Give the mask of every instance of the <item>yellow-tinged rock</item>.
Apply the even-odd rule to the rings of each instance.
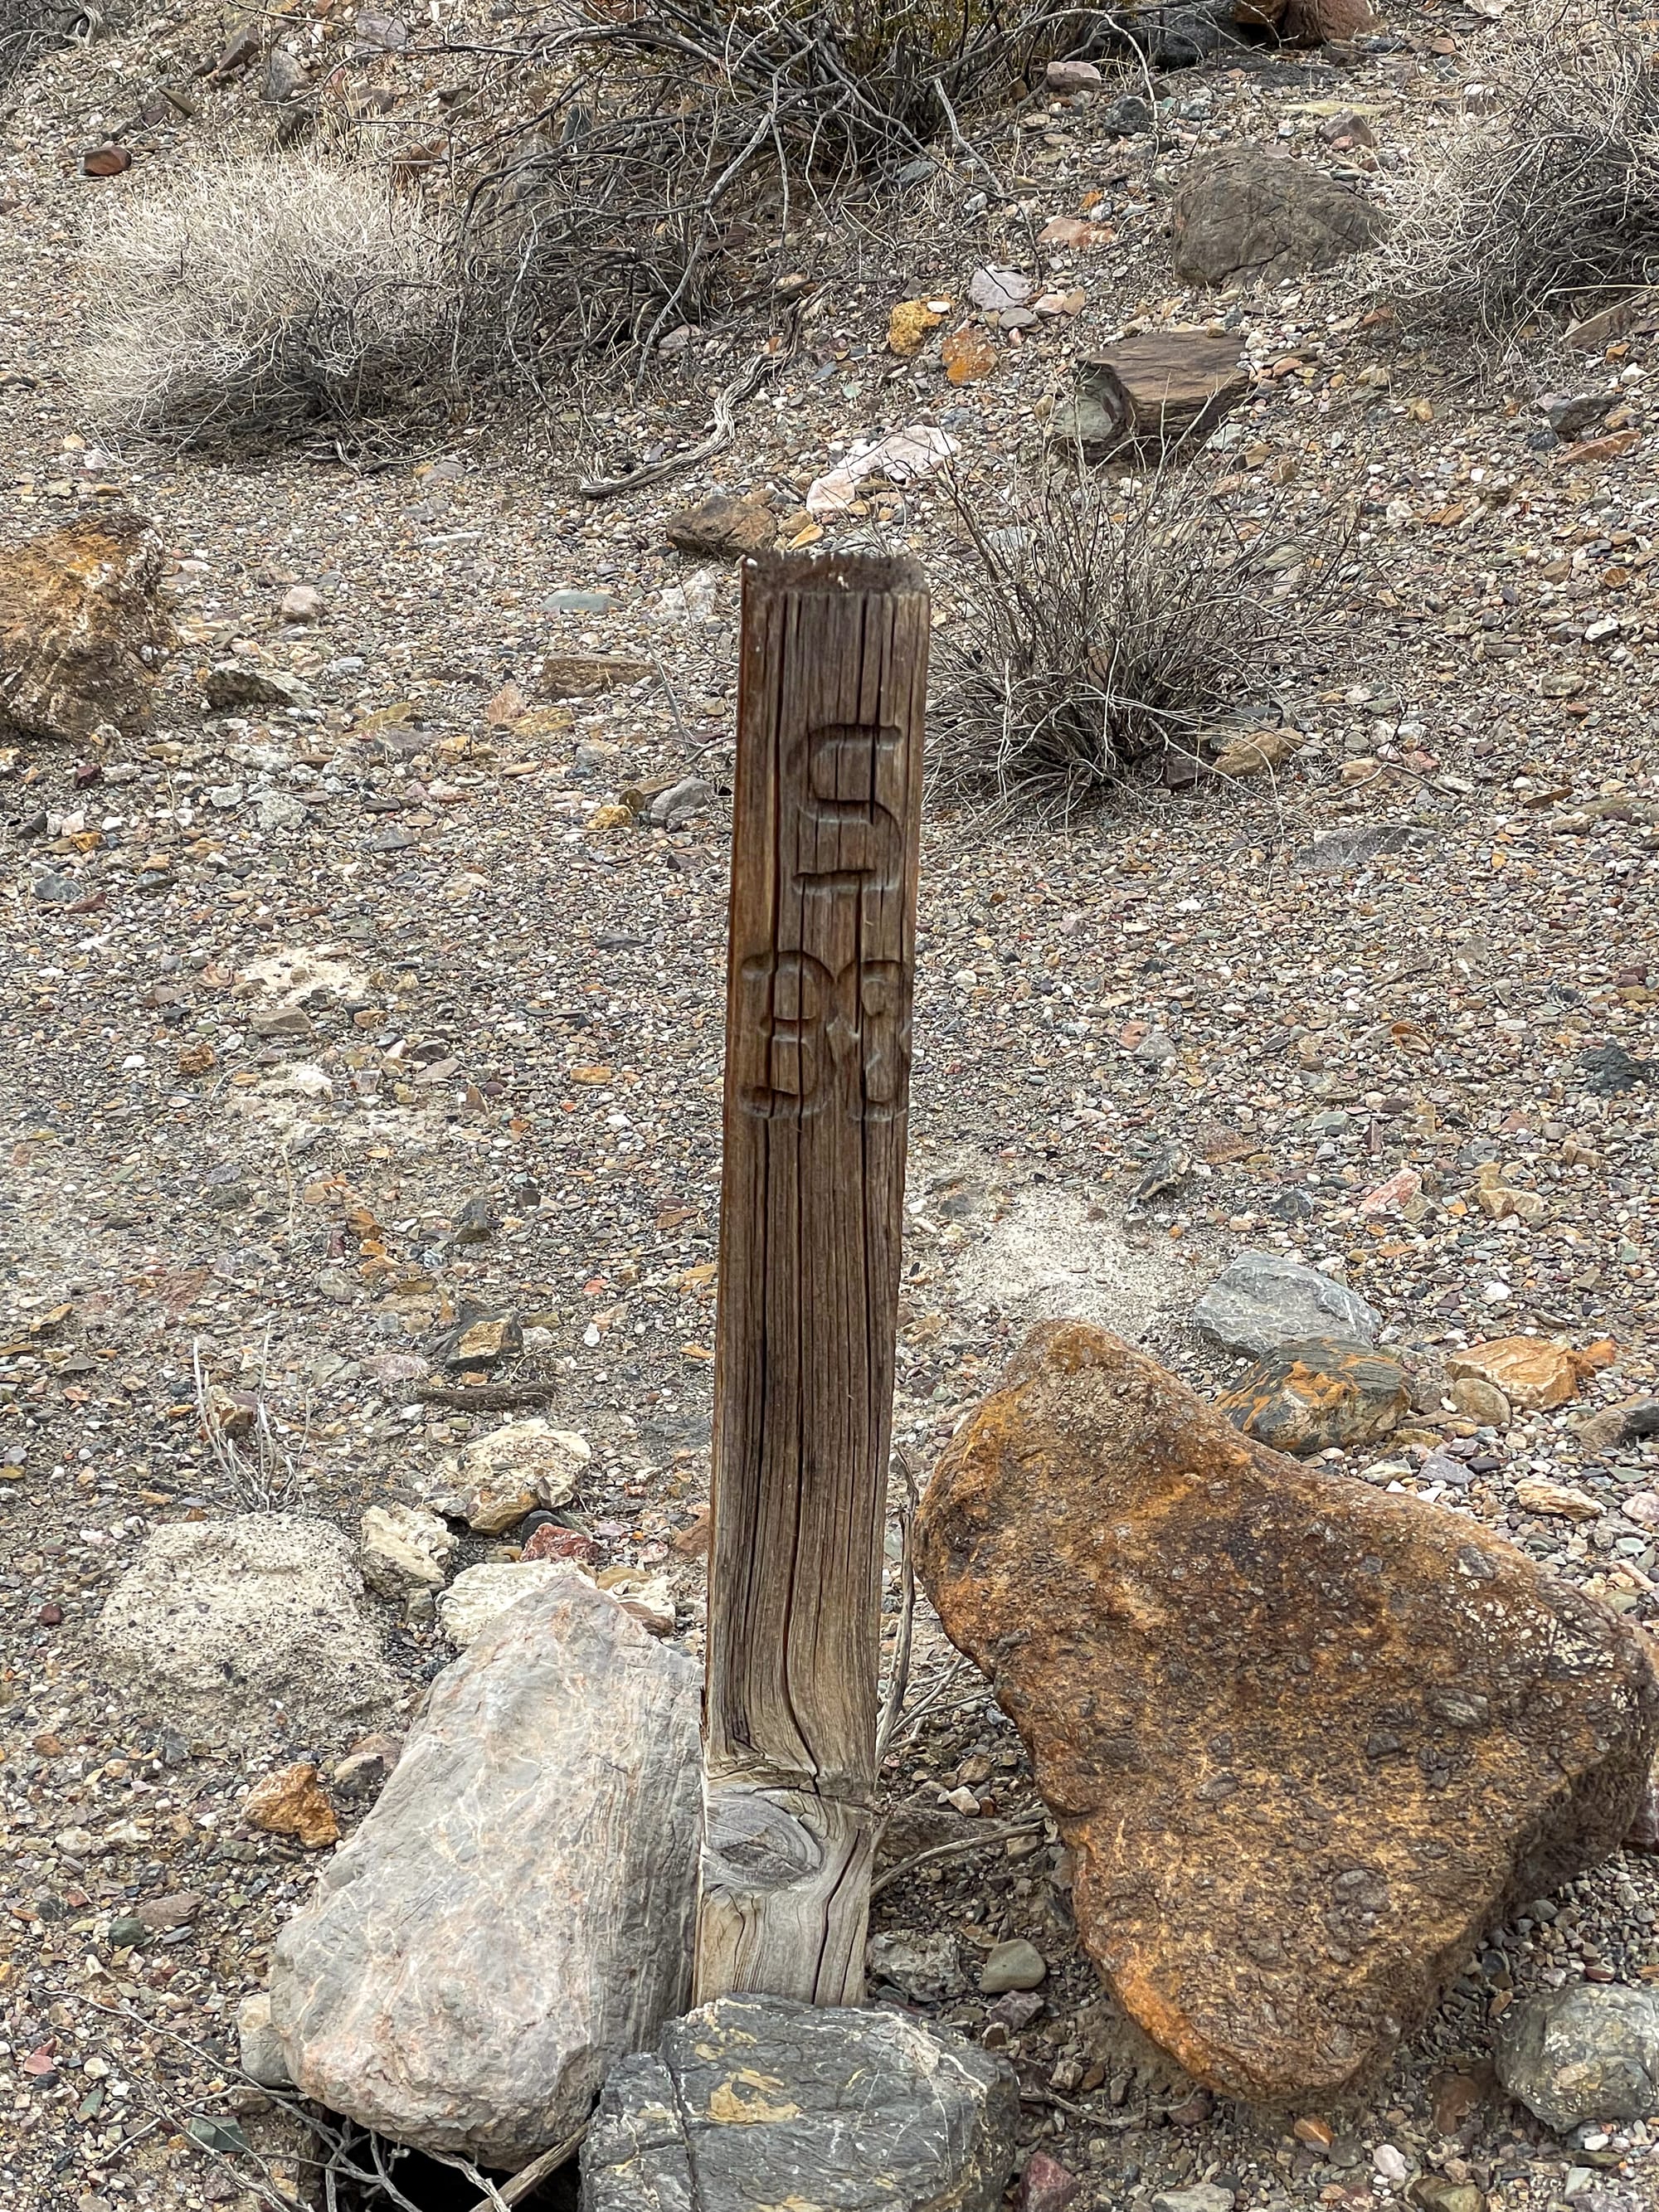
[[[999,357],[997,349],[990,340],[976,331],[966,329],[953,333],[942,343],[941,356],[950,384],[958,386],[983,380],[994,371]]]
[[[1447,1372],[1454,1378],[1474,1377],[1501,1391],[1511,1407],[1529,1411],[1553,1410],[1575,1397],[1587,1379],[1617,1357],[1617,1346],[1605,1339],[1581,1352],[1540,1337],[1516,1336],[1480,1343],[1447,1358]]]
[[[339,1830],[333,1808],[317,1780],[318,1768],[309,1762],[298,1762],[267,1778],[251,1791],[241,1810],[248,1825],[267,1832],[294,1836],[307,1850],[322,1848],[338,1841]]]
[[[1303,732],[1291,729],[1279,728],[1251,733],[1231,741],[1217,757],[1214,765],[1218,772],[1236,778],[1251,775],[1279,765],[1291,757],[1306,742]]]
[[[940,325],[947,303],[939,304],[921,299],[910,299],[897,303],[890,312],[887,343],[891,353],[907,359],[919,353],[932,331]]]
[[[1585,1522],[1601,1517],[1602,1507],[1583,1491],[1542,1478],[1524,1478],[1516,1484],[1516,1500],[1525,1511]]]

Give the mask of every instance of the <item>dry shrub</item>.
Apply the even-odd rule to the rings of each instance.
[[[1659,278],[1659,77],[1649,56],[1625,34],[1574,31],[1573,40],[1550,39],[1522,74],[1500,88],[1501,107],[1471,127],[1449,155],[1423,166],[1382,258],[1386,286],[1403,319],[1507,336],[1540,311],[1559,309],[1586,295],[1645,286]]]
[[[976,560],[970,605],[935,646],[928,730],[932,781],[945,795],[1066,817],[1099,800],[1132,773],[1160,770],[1167,755],[1196,756],[1203,732],[1263,702],[1335,632],[1340,610],[1352,595],[1352,533],[1343,514],[1328,501],[1293,508],[1286,495],[1246,508],[1218,493],[1215,470],[1202,461],[1138,479],[1051,474],[1011,504],[1002,526],[989,526],[981,496],[957,485],[952,502]]]
[[[513,38],[470,103],[486,125],[458,134],[455,154],[465,204],[463,286],[476,306],[470,325],[520,365],[597,344],[649,352],[677,325],[710,321],[764,280],[757,265],[780,241],[799,198],[880,179],[958,132],[964,109],[1014,89],[1046,54],[1077,45],[1079,18],[1052,14],[1031,0],[775,0],[757,8],[731,0],[562,0],[558,9]],[[527,111],[521,89],[532,71],[543,97]]]
[[[91,246],[93,289],[101,302],[101,323],[82,362],[86,400],[101,422],[188,444],[249,431],[267,434],[321,417],[346,421],[405,402],[441,359],[450,323],[444,230],[384,176],[307,150],[265,161],[219,159],[161,186],[148,198],[104,214]]]
[[[46,52],[67,44],[81,27],[97,28],[106,21],[108,10],[89,3],[77,5],[77,0],[0,0],[0,88],[12,83]]]

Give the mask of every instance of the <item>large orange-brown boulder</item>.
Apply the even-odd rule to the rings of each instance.
[[[1036,1328],[1005,1378],[941,1458],[917,1525],[921,1571],[949,1635],[987,1673],[1031,1753],[1036,1782],[1075,1855],[1079,1934],[1129,2014],[1194,2076],[1226,2094],[1272,2103],[1339,2091],[1376,2066],[1427,2014],[1492,1923],[1615,1849],[1638,1807],[1659,1729],[1659,1682],[1637,1631],[1467,1517],[1283,1458],[1246,1437],[1152,1360],[1104,1332],[1071,1322]]]
[[[160,545],[143,519],[128,508],[90,511],[55,531],[0,552],[0,726],[26,736],[82,742],[103,725],[124,732],[149,726],[154,677],[173,641],[173,630],[159,597],[162,562]]]

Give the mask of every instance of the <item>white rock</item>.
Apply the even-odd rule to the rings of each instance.
[[[210,1725],[239,1727],[279,1707],[309,1732],[381,1717],[397,1703],[399,1685],[384,1657],[376,1623],[362,1601],[362,1582],[349,1540],[325,1522],[298,1515],[249,1514],[216,1521],[172,1523],[150,1534],[105,1604],[98,1634],[110,1670],[136,1683],[159,1708],[187,1711]]]
[[[611,1599],[568,1572],[515,1607],[439,1678],[376,1806],[324,1872],[313,1899],[282,1929],[272,1976],[271,2018],[299,2093],[399,2141],[514,2170],[580,2124],[614,2063],[651,2045],[687,1996],[701,1813],[698,1668],[683,1654],[654,1644]]]
[[[446,1581],[448,1561],[459,1547],[459,1540],[437,1515],[418,1506],[395,1504],[390,1507],[372,1506],[363,1513],[360,1524],[360,1563],[366,1584],[386,1596],[398,1599],[417,1589],[439,1589]]]
[[[444,1633],[459,1649],[466,1650],[524,1598],[554,1589],[568,1578],[592,1582],[569,1560],[485,1562],[464,1570],[439,1601],[439,1619]]]

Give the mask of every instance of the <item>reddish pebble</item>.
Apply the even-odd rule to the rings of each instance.
[[[60,1624],[64,1617],[61,1607],[55,1604],[49,1603],[40,1607],[36,1614],[37,1622],[43,1626],[54,1626]]]
[[[600,1547],[592,1537],[581,1531],[545,1524],[534,1530],[521,1553],[525,1560],[565,1560],[584,1567],[598,1565],[602,1557]]]
[[[1033,2154],[1027,2164],[1014,2202],[1019,2212],[1062,2212],[1077,2199],[1082,2183],[1055,2160],[1041,2151]]]

